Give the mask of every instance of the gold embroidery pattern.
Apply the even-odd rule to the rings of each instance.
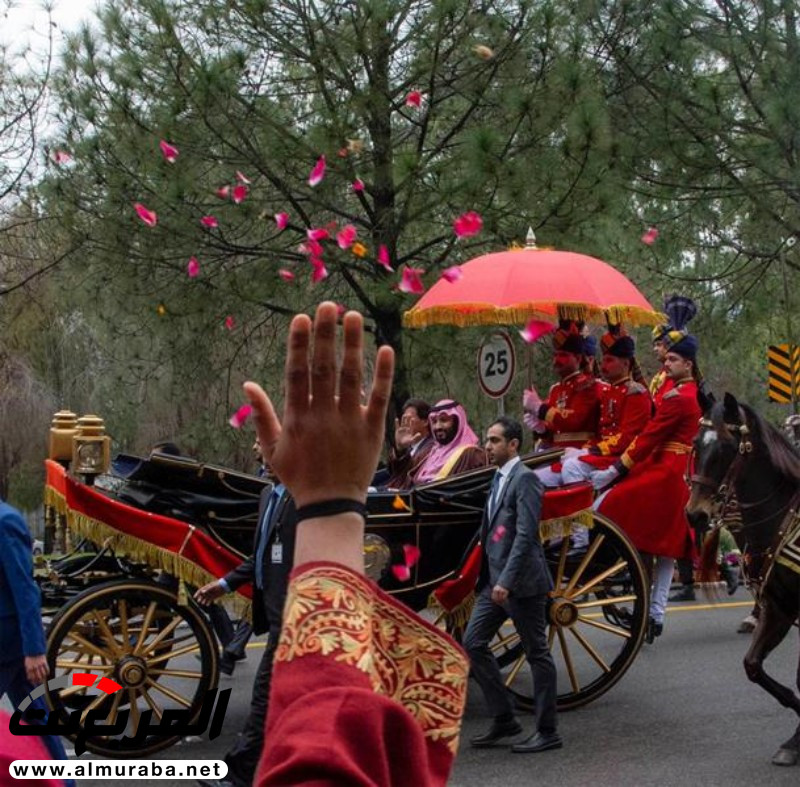
[[[386,600],[360,575],[336,565],[317,565],[296,576],[289,585],[282,633],[275,657],[276,661],[288,662],[306,655],[321,654],[358,669],[368,676],[374,691],[400,702],[415,718],[427,738],[442,742],[453,753],[457,752],[461,719],[465,703],[468,669],[467,660],[448,638],[424,625],[410,612]]]

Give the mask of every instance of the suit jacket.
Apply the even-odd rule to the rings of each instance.
[[[46,650],[41,618],[41,598],[39,589],[33,578],[32,550],[32,540],[26,524],[19,512],[4,502],[0,502],[0,663],[16,662],[23,657],[44,654]]]
[[[272,628],[280,627],[289,576],[293,565],[296,528],[296,509],[294,501],[290,494],[285,491],[269,524],[266,535],[267,543],[263,558],[263,571],[264,587],[260,593],[254,587],[253,600],[253,629],[256,634],[261,634]],[[255,535],[253,554],[224,577],[231,590],[235,590],[243,584],[255,582],[255,561],[262,534],[262,520],[271,495],[272,488],[266,488],[261,494],[259,507],[258,524]],[[271,545],[278,536],[282,545],[282,560],[280,564],[272,562]]]
[[[410,450],[399,456],[392,448],[388,461],[389,479],[383,486],[390,489],[409,489],[414,486],[416,473],[424,462],[436,442],[431,436],[426,436],[420,443],[412,457]]]
[[[483,558],[478,586],[479,590],[488,584],[492,587],[499,585],[509,590],[510,594],[516,597],[526,597],[547,593],[553,586],[539,535],[539,519],[544,485],[534,473],[519,462],[512,468],[504,485],[492,516],[488,514],[488,499],[481,526],[481,537]]]

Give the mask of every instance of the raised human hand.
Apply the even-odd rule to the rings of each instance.
[[[523,409],[536,415],[542,403],[542,400],[535,387],[532,386],[524,390],[523,397]]]
[[[409,449],[418,441],[422,438],[422,434],[418,432],[414,432],[409,425],[407,420],[404,415],[402,421],[395,420],[395,447],[398,451],[403,452]]]

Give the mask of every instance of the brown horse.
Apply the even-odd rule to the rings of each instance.
[[[730,394],[726,394],[722,404],[699,398],[704,414],[694,446],[694,473],[691,477],[691,494],[686,510],[690,523],[701,530],[712,525],[713,529],[703,553],[702,579],[709,581],[715,571],[720,524],[738,512],[742,523],[730,528],[743,554],[746,577],[760,605],[760,615],[744,664],[747,677],[800,716],[800,697],[765,672],[763,662],[787,635],[800,614],[800,565],[793,566],[793,555],[800,555],[800,456],[782,434]],[[793,736],[778,749],[771,762],[777,765],[795,765],[800,753],[800,723]],[[800,659],[796,682],[800,690]]]

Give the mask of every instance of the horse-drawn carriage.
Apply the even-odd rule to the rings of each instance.
[[[54,678],[86,673],[111,679],[123,688],[110,697],[82,684],[47,690],[49,706],[64,715],[76,710],[107,710],[109,724],[126,708],[132,725],[147,711],[158,720],[170,707],[198,715],[207,691],[218,686],[218,642],[206,615],[191,598],[192,589],[229,571],[251,550],[263,479],[185,458],[154,453],[147,459],[118,456],[109,473],[95,476],[70,473],[63,463],[47,460],[47,516],[67,530],[75,548],[67,556],[52,562],[41,579],[45,612],[53,615],[48,635],[48,658]],[[634,548],[615,524],[591,511],[592,488],[583,485],[546,494],[541,527],[556,587],[550,608],[550,640],[559,668],[559,707],[566,710],[594,700],[617,682],[634,659],[642,641],[647,622],[648,588],[643,567]],[[364,548],[367,571],[383,588],[416,610],[425,610],[457,634],[465,620],[475,579],[471,558],[493,469],[485,468],[403,491],[370,494]],[[508,686],[522,706],[530,705],[531,689],[519,638],[509,622],[493,646]],[[177,742],[177,735],[139,737],[123,756],[146,756]],[[119,736],[88,738],[89,750],[120,757]],[[409,544],[420,554],[408,573],[391,570],[402,562]],[[574,549],[568,535],[579,528],[588,528],[588,544]],[[247,615],[248,591],[233,596],[233,614]],[[554,461],[558,451],[525,456],[528,466]]]

